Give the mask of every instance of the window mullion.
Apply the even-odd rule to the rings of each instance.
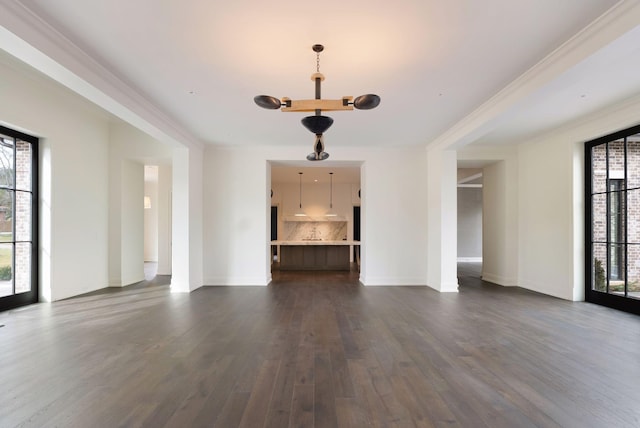
[[[14,296],[16,293],[16,226],[16,182],[17,160],[17,155],[18,145],[17,138],[13,137],[13,169],[11,189],[12,189],[12,237],[11,241],[12,247],[12,261],[11,278],[13,290],[12,289]]]
[[[628,206],[628,194],[627,190],[628,176],[628,159],[627,146],[628,140],[626,136],[624,139],[624,200],[624,204],[622,208],[622,215],[624,227],[623,231],[624,237],[624,296],[628,298],[628,220],[627,216]]]
[[[605,273],[606,286],[605,290],[607,294],[609,293],[611,270],[611,265],[610,261],[611,257],[611,211],[610,213],[611,205],[610,172],[609,143],[606,143],[605,147],[606,153],[606,199],[606,239],[606,275]]]

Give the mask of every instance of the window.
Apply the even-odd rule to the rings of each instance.
[[[0,126],[0,311],[36,302],[38,298],[37,275],[37,170],[37,138]]]
[[[586,300],[627,311],[640,314],[640,126],[632,128],[585,143],[585,227],[586,250],[585,254],[586,280]]]

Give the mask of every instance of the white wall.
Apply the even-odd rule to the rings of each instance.
[[[204,152],[204,284],[209,285],[267,285],[270,280],[270,265],[268,258],[270,231],[270,183],[266,150],[230,149],[209,147]]]
[[[120,218],[121,216],[121,285],[129,285],[144,280],[144,211],[143,207],[144,187],[144,164],[129,160],[122,160],[121,195],[122,201]]]
[[[512,157],[493,164],[484,168],[483,179],[483,259],[482,276],[485,280],[506,286],[512,286],[517,285],[518,277],[518,238],[517,171],[516,162]]]
[[[523,145],[519,151],[520,161],[519,176],[519,206],[520,216],[519,223],[520,249],[519,286],[566,299],[572,299],[573,271],[573,239],[573,200],[572,171],[573,155],[571,145],[559,144],[551,139],[535,144]]]
[[[108,163],[109,119],[103,112],[17,61],[5,55],[0,55],[0,118],[2,124],[42,138],[40,142],[41,156],[41,189],[40,284],[42,300],[58,300],[108,286]]]
[[[457,223],[458,230],[457,249],[458,261],[482,261],[482,188],[469,188],[458,187],[457,192],[457,204],[458,208]]]
[[[520,145],[518,154],[520,169],[519,209],[521,213],[520,230],[519,285],[532,290],[570,300],[584,300],[584,203],[584,142],[640,123],[640,97],[634,97],[609,109],[598,112],[577,122],[571,123],[547,135]]]
[[[361,174],[362,197],[361,202],[362,262],[360,280],[366,285],[427,285],[427,197],[426,190],[427,173],[426,152],[422,147],[413,149],[361,150],[364,161]],[[355,154],[360,154],[360,150],[355,150]]]
[[[270,280],[269,241],[270,237],[269,210],[270,204],[270,160],[301,160],[307,154],[299,148],[229,148],[209,147],[205,150],[204,199],[204,277],[206,285],[266,285]],[[331,160],[362,161],[362,262],[360,279],[366,285],[426,285],[426,226],[427,208],[425,192],[419,190],[426,180],[426,155],[424,149],[348,149],[332,148]]]

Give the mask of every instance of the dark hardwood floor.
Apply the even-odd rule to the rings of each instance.
[[[505,288],[485,283],[471,275],[462,274],[459,294],[441,294],[424,287],[359,287],[356,273],[315,272],[311,273],[276,272],[270,287],[207,287],[190,294],[171,293],[161,279],[122,290],[109,290],[50,304],[40,304],[0,314],[0,414],[0,427],[49,427],[371,427],[640,427],[640,317],[585,303],[573,303],[514,288]]]

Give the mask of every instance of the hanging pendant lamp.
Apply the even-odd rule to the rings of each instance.
[[[333,210],[332,196],[333,194],[333,172],[330,172],[330,206],[329,204],[330,209],[328,213],[324,215],[327,217],[337,217],[337,215]]]
[[[301,183],[302,177],[303,172],[298,172],[299,176],[299,211],[294,214],[294,216],[299,217],[305,217],[306,215],[302,210],[302,205],[301,201],[302,195],[302,181]]]
[[[380,96],[373,94],[367,94],[356,97],[355,99],[351,96],[345,96],[341,99],[335,100],[321,99],[321,83],[325,77],[320,71],[320,54],[324,49],[323,44],[314,44],[311,49],[316,53],[316,72],[311,76],[311,80],[315,82],[315,98],[311,100],[292,100],[286,97],[279,99],[275,97],[266,95],[259,95],[254,97],[254,102],[262,108],[275,110],[280,109],[284,112],[314,112],[314,116],[308,116],[302,119],[302,125],[316,136],[313,152],[308,155],[307,159],[311,161],[319,161],[327,159],[329,155],[324,149],[323,135],[333,123],[333,118],[322,115],[322,111],[353,110],[354,108],[360,110],[368,110],[377,107],[380,102]]]

